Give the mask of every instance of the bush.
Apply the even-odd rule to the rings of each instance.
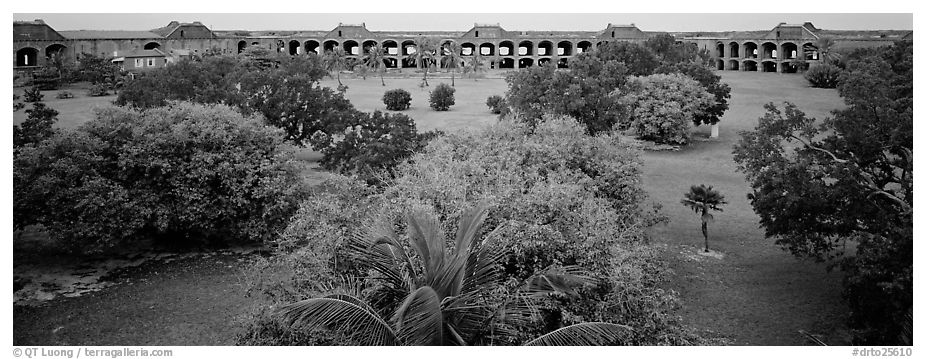
[[[98,110],[95,119],[72,131],[63,131],[34,147],[23,147],[14,159],[14,224],[16,229],[35,224],[44,225],[52,239],[77,252],[98,252],[121,244],[134,245],[143,240],[182,246],[268,240],[286,225],[298,202],[300,194],[290,147],[284,144],[282,131],[264,125],[257,119],[244,117],[226,106],[207,107],[182,103],[141,112],[123,108],[106,108]]]
[[[395,89],[385,92],[383,97],[383,101],[387,109],[393,111],[400,111],[408,109],[410,106],[412,98],[410,93],[402,89]]]
[[[455,104],[454,94],[455,90],[454,88],[444,83],[440,83],[430,94],[430,107],[437,111],[448,111],[450,107]]]
[[[510,112],[507,102],[502,96],[494,95],[487,98],[486,104],[490,109],[493,114],[505,115]]]
[[[74,98],[74,94],[68,91],[60,91],[56,96],[57,99],[69,99]]]
[[[41,102],[45,96],[41,93],[41,89],[38,87],[32,87],[24,90],[23,101],[30,103]]]
[[[842,71],[836,66],[828,64],[819,64],[812,67],[803,75],[813,87],[824,88],[837,88],[839,75]]]
[[[102,83],[91,85],[88,91],[88,95],[94,97],[105,96],[109,95],[109,86]]]
[[[47,107],[41,102],[35,102],[32,109],[26,110],[27,118],[21,125],[14,125],[13,130],[13,140],[14,148],[18,148],[31,143],[38,143],[47,138],[51,137],[54,133],[53,125],[57,120],[58,111]]]
[[[630,81],[627,93],[622,96],[619,101],[630,108],[630,118],[639,138],[660,143],[686,144],[689,139],[692,119],[702,115],[715,104],[714,96],[707,92],[699,83],[687,76],[678,74],[657,74],[649,76],[634,78]]]

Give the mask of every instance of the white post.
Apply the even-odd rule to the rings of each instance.
[[[719,124],[713,124],[711,127],[711,133],[710,138],[718,138],[719,136]]]

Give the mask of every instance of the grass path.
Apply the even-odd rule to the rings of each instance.
[[[734,88],[730,109],[721,121],[721,137],[716,140],[695,143],[679,152],[666,153],[649,152],[644,155],[644,185],[653,200],[663,204],[664,213],[671,218],[670,223],[652,229],[655,241],[667,244],[675,276],[669,287],[679,292],[683,305],[681,314],[686,323],[702,331],[704,335],[725,337],[740,345],[807,345],[799,330],[811,332],[830,344],[846,344],[847,334],[844,326],[847,310],[841,299],[841,272],[827,272],[824,265],[796,259],[766,238],[746,197],[749,189],[742,174],[736,171],[731,151],[740,131],[754,128],[758,118],[764,114],[763,103],[792,101],[809,114],[821,118],[842,102],[834,90],[809,89],[794,75],[722,73],[724,80]],[[722,259],[698,255],[703,248],[699,216],[678,202],[691,185],[702,183],[712,185],[724,194],[728,202],[723,212],[715,213],[715,222],[710,225],[711,248],[722,254]],[[705,128],[698,131],[704,137],[709,131]]]

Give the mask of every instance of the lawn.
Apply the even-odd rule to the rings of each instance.
[[[799,330],[810,332],[830,344],[847,344],[848,334],[844,324],[848,310],[841,300],[841,272],[827,272],[823,264],[798,260],[765,238],[746,197],[749,188],[733,163],[731,149],[738,137],[737,131],[751,129],[764,112],[763,103],[792,101],[812,116],[820,117],[843,104],[835,91],[809,88],[800,76],[759,73],[719,72],[734,90],[729,109],[721,121],[719,139],[705,139],[710,129],[704,126],[695,130],[699,140],[678,152],[648,152],[644,154],[644,186],[654,202],[661,203],[671,222],[652,229],[653,241],[666,246],[666,256],[675,275],[667,287],[678,292],[682,302],[680,313],[685,323],[707,336],[727,339],[734,344],[759,345],[807,345]],[[230,332],[215,323],[243,314],[247,303],[234,276],[239,267],[213,266],[215,259],[210,262],[185,262],[191,272],[202,271],[202,276],[181,273],[169,266],[152,271],[176,274],[171,276],[151,276],[152,270],[128,274],[128,278],[152,278],[144,285],[119,285],[83,297],[54,300],[42,308],[14,309],[14,344],[38,343],[53,344],[228,344]],[[508,86],[496,73],[494,78],[456,79],[456,105],[446,112],[435,112],[428,107],[428,90],[450,78],[430,79],[430,88],[419,87],[420,78],[387,78],[385,88],[378,78],[341,80],[348,87],[347,96],[361,111],[384,110],[382,95],[388,89],[403,88],[413,95],[412,107],[404,112],[415,120],[420,130],[440,129],[449,132],[488,125],[495,119],[484,103],[488,95],[503,94]],[[678,202],[690,185],[702,183],[712,185],[723,193],[729,202],[710,227],[713,257],[698,254],[703,243],[699,217]],[[61,112],[59,126],[69,129],[91,118],[91,108],[112,101],[112,97],[88,98],[83,90],[71,90],[78,98],[57,101],[52,92],[46,93],[47,104]],[[88,323],[107,317],[125,326],[94,327]],[[317,160],[319,154],[307,151],[299,156],[306,161]],[[323,85],[337,87],[337,81],[325,78]],[[22,110],[13,115],[17,123],[25,117]],[[168,304],[175,309],[158,312]],[[100,340],[112,333],[114,340]],[[176,311],[179,315],[158,315]],[[157,302],[168,297],[170,302]]]

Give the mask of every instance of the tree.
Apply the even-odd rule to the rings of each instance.
[[[409,244],[404,245],[389,226],[377,223],[366,227],[347,244],[352,258],[376,275],[378,297],[399,299],[384,307],[395,308],[389,316],[385,316],[383,308],[374,307],[355,295],[337,294],[302,301],[284,306],[278,312],[283,321],[291,327],[305,330],[333,330],[355,343],[363,345],[472,345],[516,342],[518,334],[517,327],[537,318],[540,313],[535,301],[551,295],[576,296],[576,289],[589,280],[580,269],[572,267],[538,273],[516,287],[507,286],[498,265],[506,252],[496,244],[495,231],[478,240],[478,236],[488,213],[488,205],[481,204],[462,215],[452,250],[447,248],[437,217],[422,210],[415,210],[407,215]],[[632,329],[622,325],[598,322],[578,324],[559,329],[530,341],[526,345],[593,345],[620,343]],[[497,295],[498,291],[508,292],[503,298]]]
[[[821,61],[824,65],[834,61],[838,61],[843,57],[839,53],[835,51],[835,47],[836,43],[834,39],[830,37],[822,37],[814,42],[819,52]]]
[[[451,73],[452,82],[451,86],[455,87],[455,74],[456,70],[460,65],[462,59],[460,55],[460,50],[456,43],[450,42],[442,47],[441,52],[441,62],[442,66],[450,69]]]
[[[752,188],[749,199],[767,236],[797,256],[826,260],[839,260],[845,272],[845,294],[851,308],[850,323],[856,330],[856,343],[889,345],[902,343],[903,323],[906,314],[912,306],[913,178],[913,117],[912,42],[898,42],[891,46],[849,60],[837,88],[847,107],[833,112],[832,117],[819,122],[788,102],[782,109],[773,104],[766,105],[766,113],[753,131],[742,132],[742,138],[734,147],[734,158]],[[843,250],[845,242],[856,243],[854,256]]]
[[[641,44],[623,41],[617,42],[609,42],[602,45],[595,52],[589,52],[604,62],[615,61],[623,62],[627,69],[627,74],[635,76],[647,76],[653,74],[655,69],[660,65],[660,58],[649,48]]]
[[[710,186],[701,185],[697,186],[692,185],[689,192],[685,193],[681,203],[701,215],[701,228],[705,243],[704,251],[709,253],[708,240],[708,223],[713,221],[713,217],[709,212],[709,210],[723,211],[720,206],[727,203],[724,199],[724,196]]]
[[[119,73],[119,67],[111,62],[112,58],[101,57],[87,53],[82,53],[79,58],[77,70],[79,74],[80,79],[84,81],[88,81],[92,84],[110,84],[114,82]]]
[[[677,41],[673,35],[667,34],[660,34],[645,41],[644,46],[650,49],[660,60],[663,65],[686,64],[696,64],[708,67],[711,63],[711,56],[709,50],[703,49],[699,49],[696,44]]]
[[[636,129],[638,137],[662,143],[684,144],[688,143],[690,136],[690,126],[692,119],[701,116],[715,104],[714,97],[703,88],[700,84],[689,77],[679,74],[657,74],[649,76],[634,78],[629,81],[626,92],[619,94],[618,102],[627,106],[630,114],[630,123]]]
[[[712,69],[699,63],[691,62],[685,62],[676,64],[663,65],[656,69],[655,72],[667,74],[674,73],[683,74],[697,81],[706,91],[714,96],[714,104],[701,113],[695,115],[692,119],[694,125],[708,124],[713,125],[719,122],[724,113],[729,107],[727,100],[731,97],[731,87],[725,83],[722,83],[719,75],[716,75]]]
[[[325,53],[324,60],[327,70],[336,72],[337,79],[339,86],[343,86],[340,79],[340,72],[346,68],[347,64],[347,56],[343,49],[339,47],[336,47],[332,50],[330,50]]]
[[[383,74],[385,67],[384,61],[385,57],[384,50],[376,45],[372,45],[374,46],[369,47],[367,52],[364,57],[363,62],[364,66],[380,76],[382,84],[382,86],[386,86],[384,81]]]
[[[27,144],[40,142],[44,139],[51,137],[55,132],[53,126],[57,119],[58,111],[48,107],[43,102],[35,102],[32,109],[26,109],[27,119],[20,125],[14,125],[13,130],[13,142],[14,148],[22,147]]]
[[[424,70],[423,81],[425,86],[429,86],[427,78],[429,67],[436,61],[436,46],[433,39],[428,37],[419,37],[416,41],[417,46],[416,47],[415,58],[418,68]]]

